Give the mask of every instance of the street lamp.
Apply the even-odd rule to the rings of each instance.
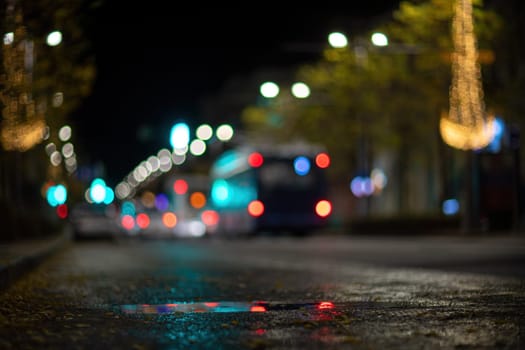
[[[334,48],[343,48],[347,46],[348,42],[347,38],[343,33],[339,32],[333,32],[328,35],[328,41],[330,45]]]
[[[376,32],[372,34],[371,38],[371,42],[373,45],[381,47],[388,46],[388,38],[384,33],[378,32]]]
[[[47,45],[53,47],[59,45],[62,41],[62,33],[59,31],[52,31],[54,32],[49,33],[46,40]]]
[[[309,86],[302,82],[297,82],[292,85],[291,90],[293,96],[300,99],[308,98],[310,95],[310,90]]]
[[[260,87],[260,92],[263,97],[268,98],[272,98],[276,97],[279,93],[280,90],[278,85],[274,82],[268,81],[269,82],[264,82]]]

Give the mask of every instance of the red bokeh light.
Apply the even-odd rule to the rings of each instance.
[[[258,152],[252,152],[248,157],[248,162],[250,166],[256,168],[262,166],[264,159],[262,155]]]
[[[148,227],[150,223],[150,219],[148,215],[144,213],[141,213],[137,215],[136,222],[138,226],[142,229],[144,229]]]
[[[204,224],[208,226],[213,226],[217,224],[219,220],[219,215],[216,211],[212,210],[206,210],[201,213],[201,219]]]
[[[257,200],[253,200],[255,201],[250,202],[247,209],[249,214],[255,217],[257,217],[261,216],[264,212],[264,205],[261,201]]]
[[[321,301],[317,306],[318,309],[333,309],[335,307],[333,303],[330,301]]]
[[[134,218],[130,215],[124,215],[121,219],[121,224],[125,229],[130,230],[134,228],[135,222]]]
[[[265,307],[261,305],[254,305],[250,307],[250,312],[265,312],[267,311]]]
[[[56,209],[57,216],[62,219],[63,219],[67,218],[68,214],[68,208],[66,204],[60,204],[62,205],[58,205]]]
[[[181,195],[185,194],[188,190],[188,184],[185,180],[181,179],[179,179],[175,181],[173,185],[173,188],[176,194]]]
[[[328,154],[323,152],[318,154],[315,159],[316,165],[320,168],[327,168],[330,164],[330,158]]]

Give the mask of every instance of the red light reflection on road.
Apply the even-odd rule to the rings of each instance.
[[[321,301],[317,306],[317,307],[319,310],[334,309],[334,307],[335,307],[333,303],[329,301]]]
[[[265,307],[261,305],[253,305],[255,306],[251,306],[250,311],[251,312],[265,312],[267,311]]]
[[[281,311],[303,309],[309,309],[313,311],[312,316],[318,320],[328,320],[337,314],[336,308],[333,302],[329,301],[312,302],[304,303],[273,303],[265,301],[254,301],[250,302],[234,301],[215,301],[211,302],[182,302],[151,305],[153,304],[139,304],[121,305],[121,311],[127,314],[166,313],[173,313],[177,312],[188,313],[206,312],[213,313],[230,313],[243,312],[258,313],[272,311]]]

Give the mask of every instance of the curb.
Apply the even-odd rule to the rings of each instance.
[[[60,234],[52,237],[45,241],[16,243],[13,245],[18,245],[18,250],[24,250],[24,252],[17,255],[16,252],[11,258],[7,257],[7,261],[1,262],[0,265],[0,290],[5,290],[13,283],[24,275],[34,269],[46,259],[51,256],[66,245],[71,240],[71,236],[67,229]],[[27,246],[27,250],[23,248]]]

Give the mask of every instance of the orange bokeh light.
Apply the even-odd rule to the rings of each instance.
[[[315,207],[315,212],[321,217],[325,217],[329,216],[332,210],[332,206],[330,202],[327,200],[322,200],[318,202]]]
[[[255,201],[250,202],[248,206],[248,213],[253,216],[256,217],[261,216],[264,212],[264,205],[261,201],[257,200],[253,200]]]
[[[175,214],[176,213],[169,212],[165,212],[162,216],[162,221],[165,226],[169,228],[172,228],[176,226],[177,222],[177,218]]]
[[[206,196],[201,192],[195,192],[190,195],[190,203],[193,208],[198,209],[199,209],[205,206],[206,202]]]

